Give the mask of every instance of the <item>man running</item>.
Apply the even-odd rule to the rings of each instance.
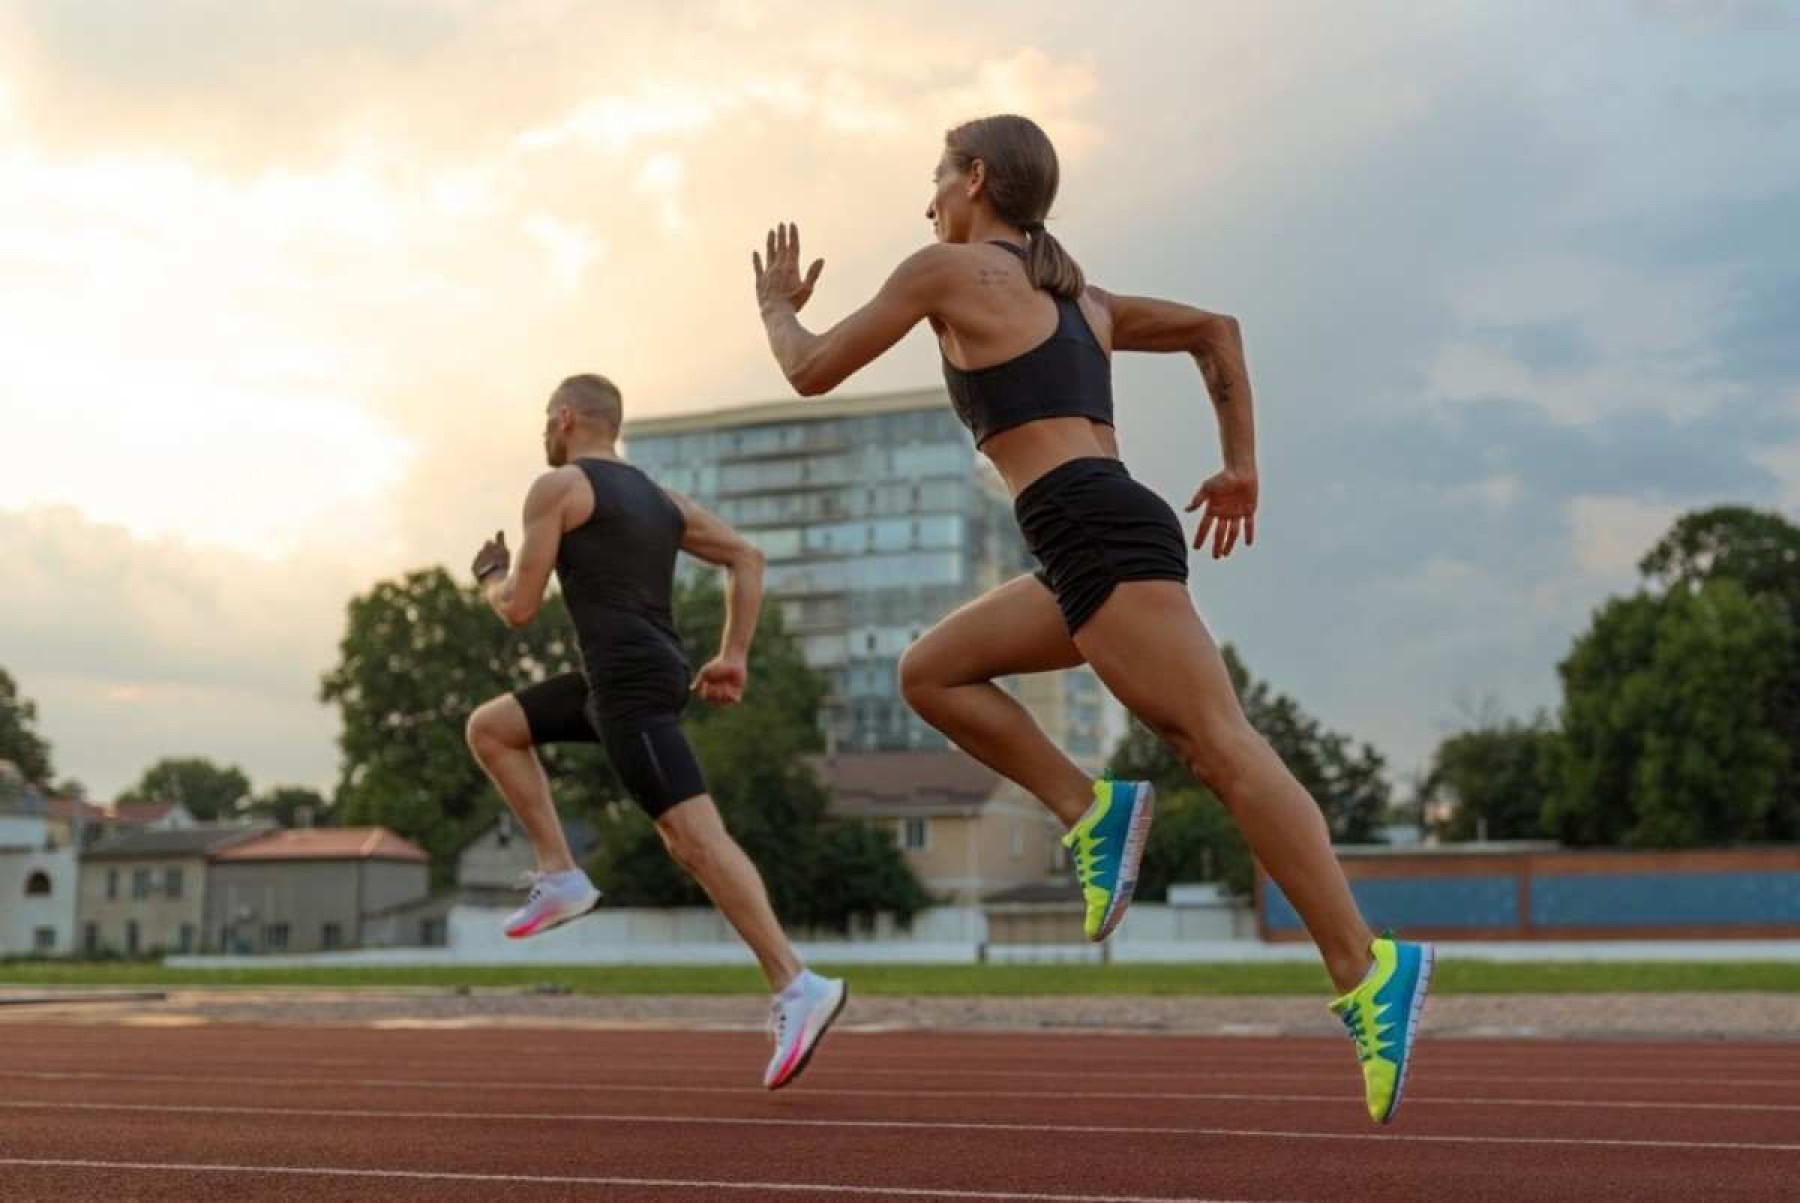
[[[691,689],[707,702],[724,706],[740,701],[747,677],[746,659],[761,605],[763,556],[734,529],[687,498],[662,488],[616,453],[623,409],[618,389],[603,377],[582,374],[563,381],[549,401],[543,439],[550,471],[534,481],[524,505],[524,538],[515,564],[501,532],[481,548],[472,566],[486,601],[508,626],[520,627],[537,615],[553,568],[576,630],[585,671],[567,673],[483,703],[467,723],[468,745],[523,826],[539,863],[526,904],[507,921],[506,935],[520,939],[550,930],[593,911],[601,897],[567,847],[535,747],[556,742],[600,743],[629,794],[649,814],[672,857],[695,877],[756,957],[773,993],[770,1023],[775,1046],[763,1083],[774,1090],[795,1079],[846,1001],[846,985],[805,970],[779,923],[755,867],[725,828],[678,720]],[[721,652],[693,678],[672,621],[671,598],[677,550],[726,569],[728,584]]]

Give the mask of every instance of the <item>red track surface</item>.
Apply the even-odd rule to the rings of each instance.
[[[1694,1200],[1795,1198],[1800,1184],[1800,1044],[1654,1044],[1440,1040],[1423,1047],[1400,1118],[1386,1129],[1365,1120],[1351,1050],[1334,1041],[1083,1035],[833,1033],[801,1083],[772,1096],[757,1085],[766,1047],[755,1033],[495,1029],[407,1030],[319,1027],[141,1027],[0,1026],[0,1200],[479,1200],[1017,1200],[1021,1203],[1098,1203],[1102,1200]]]

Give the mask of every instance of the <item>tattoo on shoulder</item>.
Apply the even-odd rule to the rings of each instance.
[[[1009,282],[1013,273],[1003,268],[993,267],[983,265],[976,268],[977,282],[984,287],[991,287]]]

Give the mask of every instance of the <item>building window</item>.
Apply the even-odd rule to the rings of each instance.
[[[56,930],[52,927],[39,927],[34,930],[33,946],[36,953],[49,953],[54,951],[56,946]]]
[[[423,946],[432,947],[443,946],[446,942],[444,920],[435,918],[429,918],[421,921],[420,928],[421,935],[420,942]]]
[[[51,895],[52,889],[51,881],[48,875],[42,871],[34,871],[28,877],[25,884],[25,896],[30,897],[47,897]]]
[[[287,951],[289,936],[289,925],[285,923],[274,923],[265,926],[264,939],[265,946],[268,951],[277,952]]]
[[[100,939],[98,925],[94,922],[87,922],[84,929],[84,951],[89,957],[98,955],[100,948]]]
[[[927,819],[920,817],[910,817],[903,820],[901,844],[904,849],[910,851],[924,850],[928,845],[929,832]]]
[[[181,898],[183,890],[183,870],[178,867],[170,867],[165,869],[163,891],[167,898]]]
[[[182,923],[179,929],[177,952],[185,954],[194,951],[195,929],[192,923]]]
[[[111,901],[118,899],[119,879],[119,871],[115,869],[108,869],[107,874],[106,899]]]
[[[136,956],[140,950],[140,931],[138,921],[131,920],[126,923],[126,954]]]
[[[133,871],[132,890],[132,898],[137,899],[144,899],[149,897],[151,890],[152,874],[149,868],[140,868]]]
[[[342,941],[341,925],[337,923],[327,923],[323,925],[321,942],[324,949],[329,950],[340,948]]]

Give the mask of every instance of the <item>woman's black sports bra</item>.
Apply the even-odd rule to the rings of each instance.
[[[1035,420],[1076,415],[1113,426],[1113,407],[1109,361],[1075,300],[1057,297],[1058,326],[1048,339],[1011,360],[984,368],[964,370],[943,359],[944,378],[956,413],[973,434],[977,447],[998,433]],[[992,242],[1024,260],[1027,252],[1010,242]]]

